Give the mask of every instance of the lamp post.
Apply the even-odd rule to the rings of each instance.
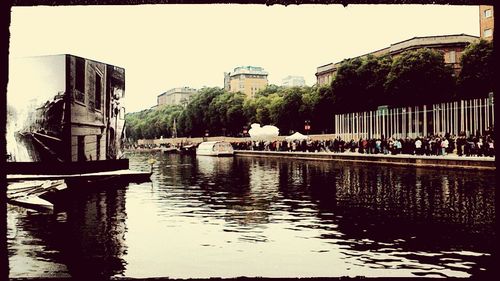
[[[205,130],[205,132],[204,136],[203,141],[207,141],[207,139],[209,135],[209,130],[207,130],[209,129]]]

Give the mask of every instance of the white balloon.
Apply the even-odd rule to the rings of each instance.
[[[277,127],[270,125],[266,125],[262,127],[258,124],[257,123],[253,123],[252,125],[251,123],[251,128],[248,132],[252,140],[269,140],[279,135],[279,130]]]

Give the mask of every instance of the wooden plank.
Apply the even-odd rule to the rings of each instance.
[[[91,173],[64,174],[44,175],[10,174],[7,175],[7,181],[12,182],[26,180],[53,180],[60,179],[69,180],[73,179],[84,180],[89,180],[93,179],[95,180],[108,178],[112,176],[119,178],[134,178],[141,179],[150,178],[151,172],[135,171],[127,169],[122,170],[110,171]]]

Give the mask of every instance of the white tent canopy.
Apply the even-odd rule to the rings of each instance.
[[[309,137],[302,134],[298,132],[297,132],[293,134],[284,138],[288,141],[301,140],[305,140],[309,139]]]
[[[258,141],[260,140],[264,141],[266,140],[270,140],[278,136],[279,134],[279,130],[277,127],[270,125],[266,125],[262,127],[258,124],[256,123],[251,124],[251,128],[248,132],[252,140]]]

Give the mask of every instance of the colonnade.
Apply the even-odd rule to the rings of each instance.
[[[493,95],[487,98],[463,100],[436,104],[390,108],[386,106],[381,106],[377,110],[371,111],[336,114],[334,117],[334,134],[345,140],[355,140],[387,137],[400,138],[415,138],[419,136],[438,135],[444,136],[446,133],[457,135],[462,131],[468,136],[477,132],[481,134],[490,127],[494,126],[494,102]]]

